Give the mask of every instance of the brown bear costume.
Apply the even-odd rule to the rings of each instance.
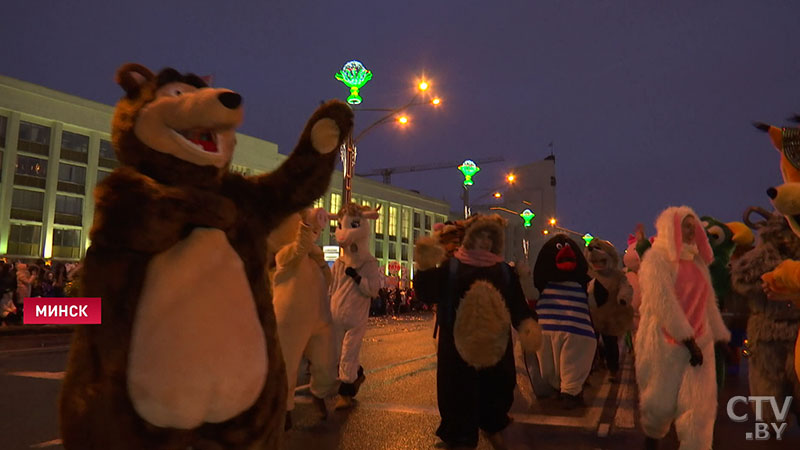
[[[248,178],[228,171],[235,143],[235,129],[242,120],[241,96],[231,90],[210,88],[199,77],[164,68],[157,76],[141,65],[125,64],[117,71],[116,80],[126,93],[116,107],[112,128],[112,138],[121,166],[99,184],[95,192],[96,209],[82,276],[81,296],[102,298],[102,325],[79,326],[74,337],[60,399],[61,433],[65,449],[278,449],[286,405],[286,374],[276,331],[275,316],[265,271],[267,235],[287,216],[309,205],[326,191],[334,166],[337,148],[352,130],[352,111],[345,103],[333,101],[323,105],[311,116],[292,155],[275,172]]]

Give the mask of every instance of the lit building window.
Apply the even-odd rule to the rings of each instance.
[[[394,206],[389,206],[389,237],[397,237],[398,217],[398,209]]]
[[[81,230],[75,229],[65,229],[55,228],[53,231],[53,239],[52,256],[61,258],[80,259],[80,243]]]
[[[4,148],[6,147],[6,143],[7,127],[8,121],[7,117],[3,116],[0,115],[0,148]]]
[[[401,236],[403,244],[408,242],[410,235],[410,210],[403,208],[401,214]]]
[[[111,160],[116,160],[116,154],[110,141],[102,139],[100,141],[99,153],[99,157]]]
[[[111,174],[111,172],[103,170],[98,170],[97,172],[96,183],[98,184],[103,180],[109,175]]]
[[[41,231],[41,225],[33,225],[11,224],[9,231],[7,253],[11,255],[38,256],[40,253]]]
[[[376,238],[381,239],[383,238],[384,223],[385,209],[378,202],[375,207],[380,206],[382,207],[377,211],[379,217],[375,221],[375,228]]]
[[[63,131],[62,136],[61,146],[62,150],[67,150],[82,153],[88,153],[89,140],[88,136],[83,135],[66,131]]]
[[[334,215],[338,214],[342,207],[342,198],[341,194],[335,193],[331,193],[331,201],[330,208],[329,212]],[[330,220],[331,233],[333,233],[337,225],[337,220]]]
[[[76,184],[83,185],[85,184],[86,171],[85,167],[68,164],[64,163],[59,163],[59,181]]]
[[[47,160],[36,158],[21,155],[17,155],[16,169],[15,173],[19,175],[23,175],[45,179],[47,171]]]
[[[312,208],[324,208],[324,199],[322,196],[314,201]]]

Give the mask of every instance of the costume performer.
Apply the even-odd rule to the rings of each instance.
[[[583,405],[583,385],[591,370],[597,346],[597,340],[591,319],[586,289],[589,281],[587,262],[580,247],[565,234],[558,234],[546,242],[538,255],[534,268],[534,285],[541,293],[536,305],[536,310],[543,332],[543,344],[538,356],[542,376],[560,396],[565,408],[572,409]]]
[[[121,165],[97,186],[91,242],[82,266],[79,296],[102,298],[102,324],[76,327],[59,401],[61,437],[66,450],[119,449],[278,449],[285,416],[287,382],[266,275],[267,235],[288,216],[309,205],[327,190],[339,147],[352,128],[352,111],[345,103],[334,101],[320,106],[308,122],[292,154],[273,172],[249,178],[228,171],[236,142],[235,129],[242,120],[242,97],[233,91],[208,87],[200,77],[166,68],[157,74],[138,64],[124,64],[115,75],[125,94],[116,107],[112,125],[112,142]]]
[[[619,363],[619,337],[624,337],[633,327],[634,310],[632,305],[633,301],[633,290],[620,266],[619,259],[616,249],[611,242],[595,238],[589,244],[586,248],[586,257],[589,264],[589,274],[592,278],[588,286],[589,305],[593,323],[596,331],[601,334],[606,365],[611,375],[611,381],[618,381]]]
[[[513,402],[516,372],[510,334],[510,325],[516,327],[525,350],[535,351],[541,343],[541,331],[528,310],[517,275],[503,260],[505,220],[496,215],[486,216],[475,215],[468,220],[463,243],[450,259],[441,264],[444,249],[434,246],[430,240],[418,241],[415,248],[417,271],[415,275],[415,290],[423,302],[438,304],[440,333],[437,354],[437,396],[441,422],[436,433],[450,448],[473,448],[477,446],[479,429],[484,431],[495,448],[503,448],[501,431],[510,423],[508,412]]]
[[[323,209],[314,209],[295,214],[286,219],[281,226],[270,234],[268,241],[270,249],[278,252],[275,256],[275,266],[270,277],[273,288],[273,301],[281,347],[286,365],[288,386],[286,423],[285,428],[291,428],[291,412],[294,408],[294,391],[296,386],[298,369],[303,357],[309,360],[311,374],[310,389],[315,406],[322,414],[323,419],[327,417],[327,409],[325,399],[335,394],[338,386],[336,352],[333,337],[332,322],[328,292],[331,280],[331,272],[324,258],[322,250],[315,243],[322,229],[328,222],[328,213]]]
[[[378,210],[352,203],[343,208],[336,217],[339,221],[335,236],[344,253],[334,263],[332,273],[332,281],[330,289],[332,314],[334,327],[334,341],[337,347],[337,354],[339,362],[340,396],[336,408],[345,408],[353,405],[353,400],[365,378],[364,370],[360,365],[359,357],[362,340],[366,332],[371,298],[375,297],[384,283],[384,278],[379,269],[378,262],[369,251],[369,239],[371,227],[370,219],[378,219]]]
[[[635,342],[635,366],[640,395],[641,422],[646,438],[646,449],[657,448],[659,439],[665,436],[674,421],[681,450],[707,450],[712,447],[713,429],[717,411],[717,394],[714,362],[714,342],[729,342],[730,333],[723,323],[712,286],[708,266],[714,259],[706,234],[697,216],[690,207],[669,207],[662,212],[656,222],[657,235],[652,247],[644,256],[640,269],[640,285],[642,290],[641,319]]]

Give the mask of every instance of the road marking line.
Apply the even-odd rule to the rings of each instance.
[[[0,356],[6,355],[10,355],[22,353],[47,353],[52,352],[65,351],[69,350],[70,346],[68,344],[63,346],[52,346],[38,347],[28,348],[9,350],[4,350],[0,351]]]
[[[62,444],[62,440],[60,439],[56,439],[54,440],[48,441],[37,444],[31,445],[30,448],[43,448],[56,446]]]
[[[422,360],[431,358],[436,356],[436,352],[431,354],[425,355],[419,357],[413,358],[395,363],[384,366],[366,371],[366,375],[372,374],[402,365]]]
[[[25,377],[43,379],[60,380],[64,378],[65,374],[66,373],[62,371],[58,372],[47,372],[25,371],[19,371],[15,372],[9,372],[5,374],[7,375]]]

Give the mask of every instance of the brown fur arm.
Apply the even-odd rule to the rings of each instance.
[[[121,168],[114,172],[98,186],[95,192],[96,209],[91,235],[92,243],[112,248],[125,248],[140,252],[153,253],[165,250],[182,238],[191,227],[198,226],[226,229],[235,221],[236,211],[234,204],[228,199],[212,193],[191,188],[175,188],[159,184],[152,179],[127,168]]]
[[[248,198],[251,202],[252,210],[268,230],[272,229],[288,215],[312,204],[314,200],[323,195],[327,190],[338,154],[336,150],[353,129],[353,114],[348,105],[338,101],[331,101],[318,108],[309,120],[292,154],[273,172],[256,177],[246,179],[242,178],[236,183],[233,176],[228,176],[226,189],[233,189],[240,192],[234,194],[236,198]],[[334,150],[324,153],[312,143],[312,130],[317,122],[328,118],[334,121],[339,130],[338,141]]]

